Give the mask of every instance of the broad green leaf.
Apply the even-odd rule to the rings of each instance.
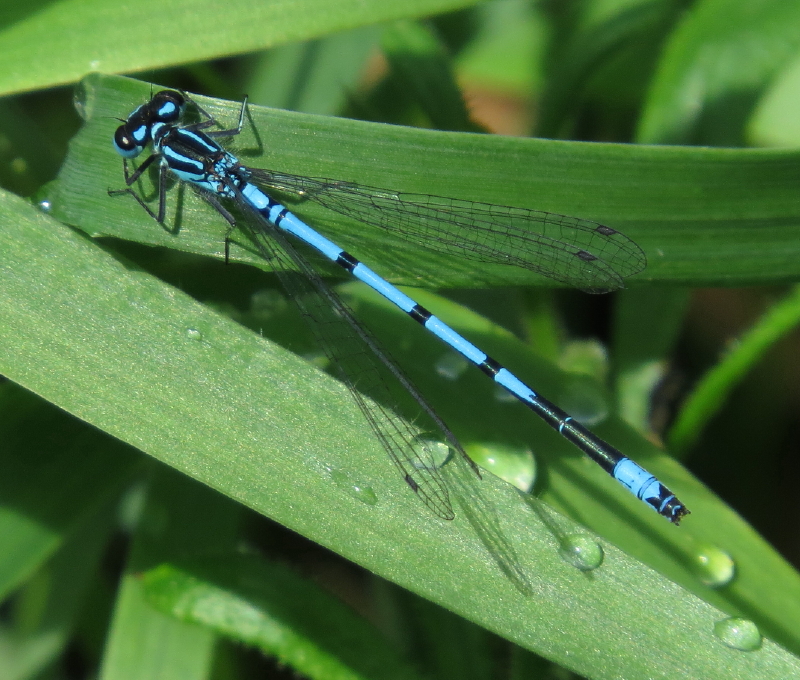
[[[432,131],[297,114],[251,107],[247,126],[234,144],[245,164],[312,176],[358,181],[364,184],[531,208],[596,220],[624,232],[643,248],[648,258],[648,268],[628,282],[706,285],[741,285],[792,280],[800,274],[800,193],[795,189],[800,172],[800,154],[782,151],[655,147],[567,142]],[[85,81],[81,102],[88,121],[75,141],[50,196],[55,216],[95,236],[111,235],[138,242],[222,257],[225,229],[218,214],[190,191],[172,191],[166,229],[156,225],[130,196],[108,196],[108,190],[123,185],[121,163],[110,143],[117,121],[150,96],[150,86],[123,79],[94,76]],[[439,255],[379,231],[333,217],[321,210],[298,204],[296,211],[314,224],[324,224],[327,233],[392,281],[414,285],[460,287],[543,283],[541,277],[516,267],[482,266]],[[238,118],[239,104],[199,99],[215,117],[231,126]],[[258,265],[260,257],[235,247],[231,256]],[[145,194],[154,199],[151,183],[143,181]]]
[[[76,81],[88,72],[101,70],[107,73],[143,71],[246,53],[299,40],[305,40],[356,27],[401,18],[427,16],[456,9],[471,4],[470,0],[346,0],[333,3],[326,0],[270,0],[262,2],[243,0],[139,0],[135,3],[120,3],[113,0],[60,0],[43,4],[39,11],[6,13],[6,23],[0,31],[0,52],[3,56],[4,67],[0,79],[0,92],[7,93],[40,89]]]
[[[534,514],[510,487],[489,475],[473,485],[482,495],[484,521],[497,525],[512,547],[533,595],[525,595],[503,572],[473,527],[469,505],[459,505],[455,521],[443,522],[430,515],[394,471],[344,387],[306,362],[140,271],[127,268],[91,243],[11,198],[2,204],[0,246],[7,255],[0,267],[0,312],[8,322],[0,326],[0,371],[91,423],[206,484],[384,576],[520,644],[594,678],[652,676],[654,667],[669,676],[677,669],[692,677],[786,677],[797,672],[796,660],[766,640],[759,652],[748,654],[727,648],[714,634],[714,624],[727,615],[603,541],[603,565],[590,578],[560,557],[560,544],[578,530],[586,541],[600,540],[538,506]],[[546,494],[566,506],[586,502],[586,518],[599,517],[607,531],[690,584],[710,600],[716,596],[695,577],[691,558],[702,541],[732,552],[740,572],[735,589],[761,588],[753,607],[763,606],[765,627],[788,639],[797,626],[780,620],[796,616],[787,593],[799,588],[796,574],[728,510],[699,485],[629,432],[604,426],[615,441],[674,483],[696,514],[695,528],[675,528],[628,496],[610,478],[578,457],[564,462],[575,471],[549,480]],[[568,488],[587,481],[598,484],[598,494],[584,498]],[[655,631],[631,648],[630,630]],[[553,432],[541,453],[566,445]],[[624,507],[636,513],[630,524],[619,521]],[[486,328],[486,339],[503,340],[503,333]]]

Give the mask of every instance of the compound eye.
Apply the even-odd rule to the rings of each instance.
[[[164,90],[157,93],[151,100],[151,112],[155,120],[167,123],[172,123],[180,119],[185,106],[185,99],[181,93],[171,90]]]
[[[126,158],[132,158],[138,155],[141,151],[143,146],[137,143],[134,139],[128,132],[126,126],[122,125],[117,128],[114,135],[113,143],[116,151],[122,156]]]

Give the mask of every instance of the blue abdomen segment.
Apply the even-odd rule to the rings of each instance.
[[[501,368],[494,377],[495,381],[501,385],[518,398],[529,406],[538,400],[538,395],[529,387],[505,368]]]
[[[652,474],[625,456],[615,448],[597,436],[549,401],[539,396],[531,408],[563,436],[579,448],[633,494],[676,525],[689,512],[676,496]]]
[[[297,237],[374,289],[479,368],[535,412],[562,435],[578,447],[635,495],[671,521],[677,523],[687,511],[671,492],[652,475],[578,423],[564,411],[542,397],[513,374],[415,301],[334,243],[307,225],[281,205],[273,201],[258,188],[248,185],[241,191],[257,210],[279,228]]]
[[[435,316],[428,314],[428,317],[424,324],[425,328],[452,347],[470,361],[479,366],[483,364],[489,357],[483,352],[456,332]]]
[[[636,496],[643,499],[653,495],[651,492],[654,484],[660,486],[655,477],[628,458],[623,458],[615,467],[613,471],[613,476]]]
[[[677,501],[676,497],[650,473],[628,458],[623,458],[614,468],[612,476],[627,488],[636,496],[651,506],[658,512],[668,517],[674,514]]]

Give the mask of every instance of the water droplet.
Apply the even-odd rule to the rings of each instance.
[[[693,569],[704,585],[717,588],[728,584],[735,577],[735,562],[729,554],[718,548],[709,544],[702,544],[693,557]]]
[[[252,294],[250,300],[250,311],[254,314],[264,319],[272,317],[281,313],[286,309],[288,303],[286,297],[279,291],[275,289],[262,289]]]
[[[559,554],[565,561],[578,569],[582,571],[591,571],[597,568],[602,564],[604,557],[604,552],[602,546],[595,540],[587,535],[577,534],[570,534],[563,537],[560,541]]]
[[[196,341],[202,340],[203,336],[201,332],[194,328],[186,328],[186,337],[192,340],[198,340]]]
[[[437,374],[445,378],[453,381],[459,378],[469,367],[469,363],[466,358],[459,354],[451,351],[444,354],[435,362],[434,366]]]
[[[734,649],[745,651],[754,651],[760,648],[762,641],[762,637],[755,623],[747,619],[735,617],[731,617],[714,623],[714,634],[726,645]]]
[[[372,488],[356,481],[346,472],[333,468],[326,468],[335,484],[351,496],[368,505],[375,505],[378,499],[376,494]]]
[[[606,390],[602,387],[591,377],[584,375],[572,375],[567,377],[561,387],[559,405],[581,424],[590,427],[595,426],[603,421],[609,416],[610,410]]]
[[[530,492],[533,487],[536,478],[537,468],[535,456],[529,448],[520,446],[516,447],[504,444],[490,443],[472,443],[465,446],[466,453],[480,466],[526,493]]]
[[[19,175],[24,175],[28,170],[28,163],[24,158],[18,157],[11,160],[10,167],[12,171]]]
[[[101,65],[101,61],[96,59],[95,60],[91,60],[89,63],[89,70],[94,71],[95,71],[99,70]]]
[[[331,361],[323,351],[316,351],[303,354],[302,353],[302,358],[321,370],[326,370]]]
[[[51,211],[52,207],[52,202],[48,199],[43,199],[38,202],[38,206],[41,211],[46,213]]]
[[[128,532],[133,532],[138,524],[146,505],[147,495],[147,486],[143,483],[138,483],[128,489],[122,497],[119,504],[118,511],[121,527]]]
[[[608,355],[605,346],[596,340],[581,340],[568,343],[561,353],[558,362],[559,367],[570,373],[579,374],[590,376],[599,381],[604,381],[608,373]]]
[[[87,120],[90,117],[88,109],[88,93],[83,83],[78,83],[73,92],[73,105],[77,113],[83,120]]]
[[[429,434],[423,434],[417,436],[413,445],[418,460],[411,462],[419,469],[441,469],[452,457],[454,452],[450,446],[436,439]]]

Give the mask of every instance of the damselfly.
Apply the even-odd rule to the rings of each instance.
[[[439,197],[390,191],[347,182],[299,176],[246,167],[215,140],[240,133],[245,119],[246,101],[242,106],[237,128],[212,131],[217,122],[195,103],[203,121],[192,124],[181,124],[189,98],[178,91],[163,90],[133,112],[115,132],[114,147],[123,157],[126,188],[110,194],[131,194],[155,220],[164,223],[168,172],[190,185],[222,215],[231,227],[243,226],[263,256],[272,264],[287,290],[300,307],[329,358],[341,371],[361,410],[406,481],[434,513],[448,520],[454,516],[447,488],[420,430],[392,411],[392,390],[397,386],[410,393],[449,446],[470,460],[452,433],[336,293],[331,290],[294,244],[298,239],[378,292],[480,369],[590,457],[631,492],[676,525],[689,511],[660,481],[532,389],[496,361],[354,257],[295,216],[271,195],[312,201],[341,214],[400,235],[433,250],[475,261],[522,266],[557,281],[592,292],[606,292],[622,287],[624,278],[643,270],[647,260],[639,247],[620,232],[593,222],[545,212]],[[159,209],[155,213],[131,187],[154,162],[158,168]],[[126,161],[139,155],[151,143],[154,152],[131,174]],[[241,226],[222,203],[230,199],[247,216]]]

